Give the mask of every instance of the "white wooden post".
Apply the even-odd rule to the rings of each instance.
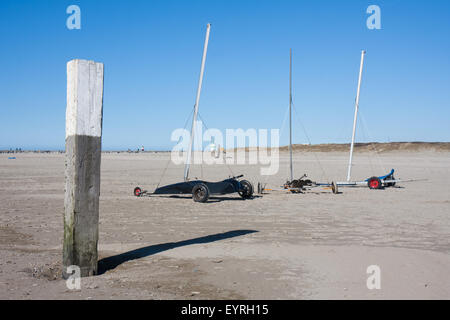
[[[102,63],[78,59],[67,62],[67,93],[66,126],[65,182],[65,201],[63,255],[63,277],[67,278],[68,274],[66,272],[68,266],[75,265],[79,267],[82,277],[95,275],[97,271],[97,265],[98,255],[97,251],[99,210],[100,180],[101,148],[103,93],[103,75],[104,67]]]

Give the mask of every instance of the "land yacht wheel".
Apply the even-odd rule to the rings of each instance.
[[[333,194],[337,194],[339,193],[338,188],[338,186],[336,182],[332,182],[331,185],[331,189],[333,193]]]
[[[385,184],[387,185],[385,186],[390,187],[394,187],[396,184],[396,182],[389,182]],[[392,174],[391,176],[389,176],[384,180],[395,180],[395,178]]]
[[[371,189],[382,189],[382,181],[377,177],[372,177],[368,179],[368,187]]]
[[[142,189],[140,187],[136,187],[134,190],[133,194],[138,197],[140,197],[142,194]]]
[[[205,203],[209,198],[209,193],[210,195],[209,189],[205,184],[201,183],[196,185],[195,185],[192,191],[192,196],[194,201],[197,202]]]
[[[240,182],[242,189],[238,191],[239,195],[243,198],[246,199],[250,198],[253,194],[254,190],[253,191],[253,186],[250,182],[246,180],[245,180],[240,181]]]

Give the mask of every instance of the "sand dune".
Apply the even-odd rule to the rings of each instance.
[[[423,151],[440,152],[450,152],[450,142],[392,142],[386,143],[371,142],[367,143],[355,143],[354,148],[354,152],[373,152],[377,153],[394,152],[419,152]],[[331,144],[315,144],[311,145],[305,144],[293,144],[293,150],[300,152],[348,152],[350,148],[350,144],[341,144],[333,143]],[[289,150],[289,146],[282,146],[278,149],[281,151],[285,151]],[[245,148],[246,151],[258,149],[256,148]]]

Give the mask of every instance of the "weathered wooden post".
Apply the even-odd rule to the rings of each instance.
[[[65,182],[65,201],[63,255],[63,278],[70,276],[66,272],[68,266],[75,265],[79,267],[82,277],[95,275],[97,271],[98,254],[97,253],[99,210],[101,152],[103,89],[103,79],[104,67],[102,63],[78,59],[67,62],[67,93],[66,126]]]

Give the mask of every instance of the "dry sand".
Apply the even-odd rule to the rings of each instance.
[[[328,190],[318,188],[304,194],[273,193],[242,201],[238,195],[214,197],[206,204],[194,203],[190,197],[134,197],[131,192],[137,184],[151,191],[157,185],[168,159],[168,153],[122,154],[107,153],[102,156],[102,182],[100,204],[100,229],[99,250],[105,271],[102,275],[82,279],[81,290],[70,291],[60,277],[62,248],[64,197],[64,154],[16,154],[17,159],[9,161],[7,154],[0,154],[0,299],[237,299],[450,299],[450,152],[393,151],[376,155],[358,152],[355,156],[354,177],[361,179],[396,168],[396,178],[428,179],[424,181],[405,183],[400,187],[374,191],[367,188],[341,188],[342,194],[334,195]],[[296,152],[294,156],[296,176],[306,173],[314,180],[341,180],[345,177],[347,154],[339,152]],[[251,182],[266,181],[272,188],[281,185],[287,177],[287,154],[283,152],[279,174],[268,178],[259,177],[259,166],[231,166],[235,174],[244,173]],[[369,290],[366,285],[368,265],[378,265],[381,269],[381,290]],[[203,166],[203,177],[213,181],[229,177],[227,166]],[[170,165],[162,184],[181,181],[183,168]],[[193,176],[201,176],[200,167],[193,167]],[[322,170],[315,159],[320,159]]]

